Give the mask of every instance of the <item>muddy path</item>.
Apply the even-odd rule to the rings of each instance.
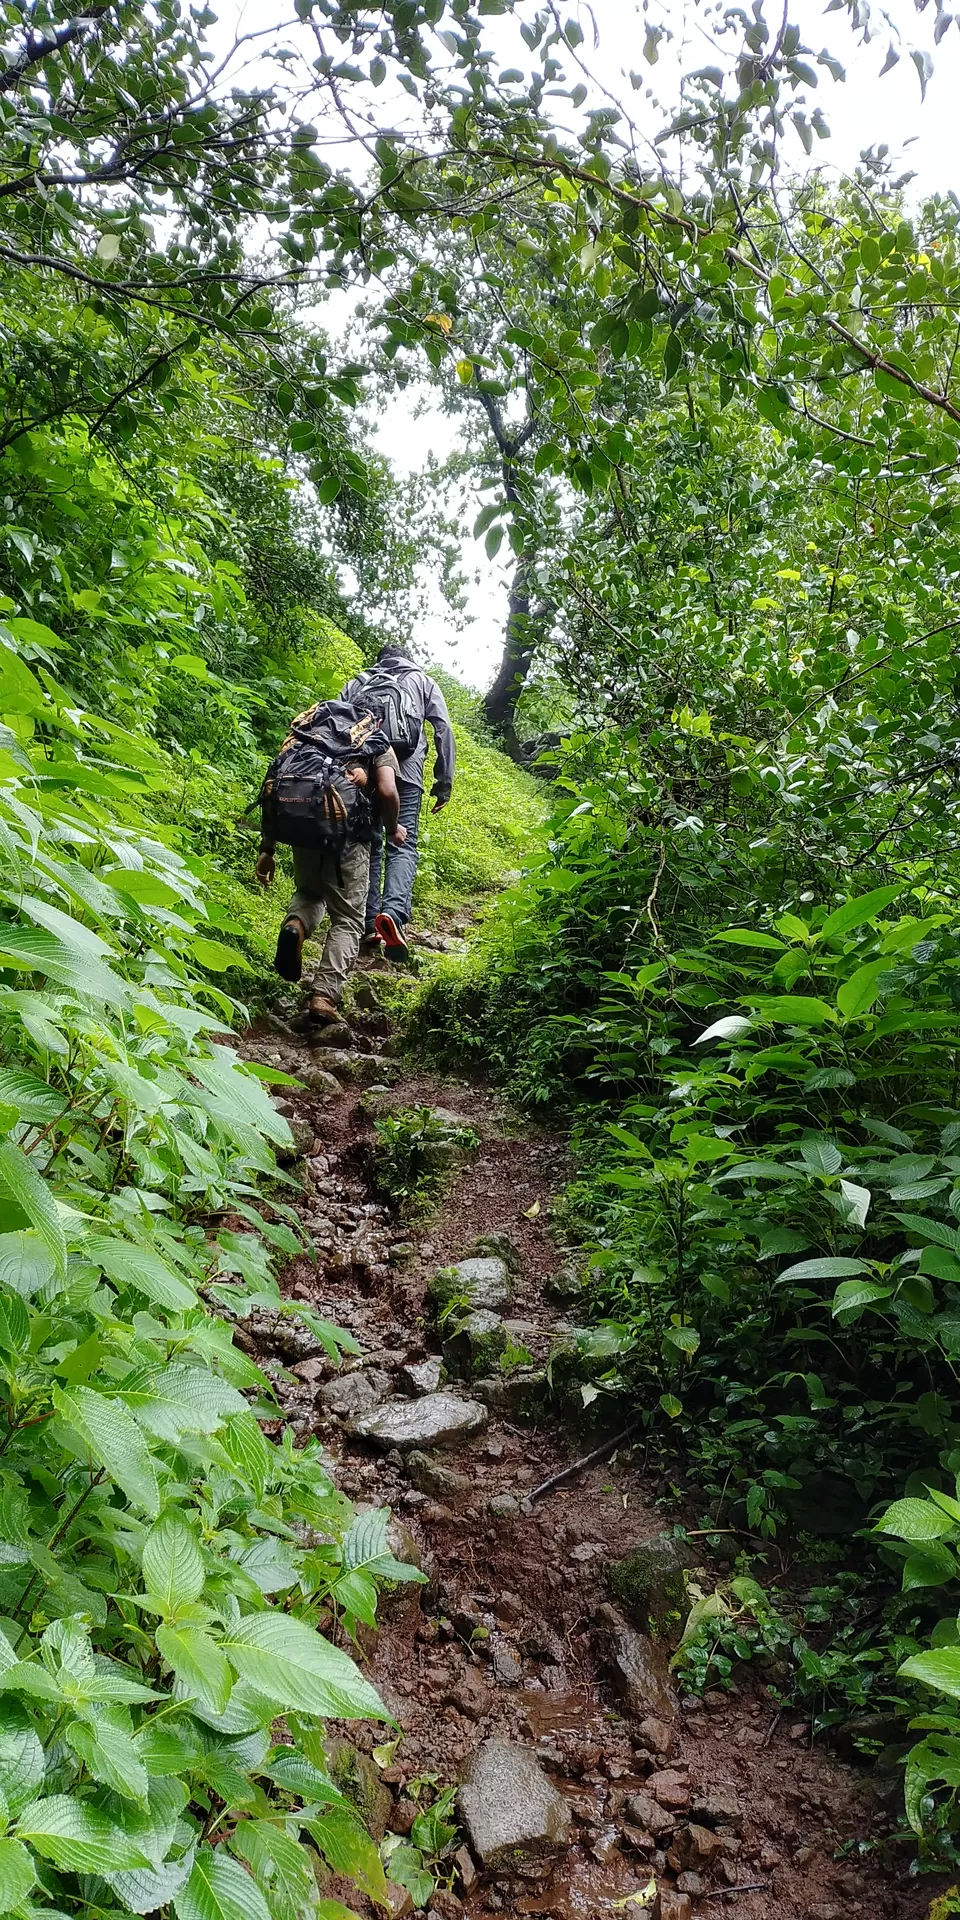
[[[451,1887],[435,1894],[430,1911],[455,1920],[505,1913],[601,1920],[618,1912],[667,1920],[846,1920],[853,1916],[922,1920],[935,1888],[908,1878],[906,1858],[882,1842],[887,1819],[870,1778],[817,1748],[796,1713],[780,1716],[761,1680],[748,1674],[735,1693],[678,1698],[660,1649],[611,1605],[608,1567],[675,1524],[629,1445],[528,1506],[529,1492],[594,1444],[544,1410],[536,1373],[572,1310],[556,1292],[562,1257],[549,1235],[550,1204],[570,1172],[563,1140],[515,1117],[487,1088],[413,1072],[394,1056],[374,970],[364,977],[351,1027],[333,1048],[269,1015],[250,1030],[243,1047],[249,1058],[300,1076],[305,1091],[277,1094],[301,1147],[302,1213],[319,1253],[289,1265],[280,1286],[354,1334],[364,1353],[336,1372],[296,1325],[247,1322],[242,1336],[276,1377],[287,1420],[298,1434],[318,1433],[332,1456],[338,1483],[358,1502],[392,1507],[429,1579],[426,1587],[400,1589],[368,1651],[371,1674],[404,1732],[391,1765],[381,1769],[367,1807],[374,1829],[409,1832],[413,1805],[404,1788],[426,1772],[446,1785],[474,1772],[467,1800],[473,1852],[461,1851]],[[436,1404],[441,1339],[427,1293],[433,1276],[495,1235],[516,1268],[498,1311],[530,1362],[471,1384],[452,1377],[443,1394],[475,1412],[442,1445],[410,1444],[410,1434]],[[439,1213],[416,1230],[395,1221],[370,1186],[371,1106],[387,1101],[442,1110],[476,1129],[481,1143],[454,1171]],[[383,1737],[382,1728],[350,1726],[349,1739],[366,1756]],[[640,1902],[654,1877],[659,1903]],[[491,1739],[513,1743],[505,1760]]]

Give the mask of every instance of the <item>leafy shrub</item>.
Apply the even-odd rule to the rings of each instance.
[[[375,1691],[337,1640],[374,1621],[378,1580],[419,1577],[392,1557],[383,1513],[356,1514],[334,1486],[318,1445],[268,1442],[257,1418],[278,1413],[270,1384],[206,1300],[241,1318],[257,1304],[288,1311],[269,1269],[272,1256],[298,1253],[302,1242],[272,1150],[291,1141],[259,1075],[240,1062],[223,1037],[235,1007],[206,974],[222,960],[194,870],[142,824],[166,772],[140,740],[79,709],[47,672],[38,678],[0,631],[0,901],[0,1672],[0,1787],[7,1834],[0,1843],[0,1895],[9,1911],[35,1899],[56,1909],[150,1912],[172,1901],[180,1920],[227,1913],[255,1920],[341,1910],[317,1899],[316,1855],[382,1900],[385,1884],[379,1853],[326,1773],[323,1732],[327,1718],[387,1717]],[[331,1356],[350,1341],[312,1313],[296,1309]]]
[[[475,1129],[443,1119],[425,1106],[387,1115],[375,1121],[377,1139],[373,1160],[374,1178],[379,1189],[395,1206],[401,1218],[413,1219],[430,1211],[442,1194],[454,1170],[480,1142]]]

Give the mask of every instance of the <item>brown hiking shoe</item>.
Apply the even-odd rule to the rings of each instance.
[[[300,982],[302,974],[302,953],[305,937],[305,929],[298,918],[292,917],[283,923],[279,932],[274,963],[275,969],[282,978],[292,983]]]
[[[342,1018],[339,1008],[328,997],[321,993],[314,993],[310,999],[307,1012],[307,1017],[310,1023],[316,1025],[326,1025],[340,1022]]]

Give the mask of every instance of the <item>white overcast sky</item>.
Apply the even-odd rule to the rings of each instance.
[[[792,159],[798,169],[816,165],[834,174],[854,169],[864,149],[886,143],[898,171],[912,169],[916,176],[911,195],[960,189],[960,22],[951,26],[938,49],[933,46],[934,5],[918,12],[913,0],[889,0],[885,9],[873,3],[870,42],[862,46],[851,30],[846,10],[825,12],[824,0],[790,0],[790,17],[814,55],[825,47],[846,67],[846,82],[836,84],[824,68],[813,104],[820,106],[831,129],[831,139],[816,142],[809,162],[797,138]],[[677,77],[682,67],[712,64],[716,57],[707,29],[722,17],[723,7],[708,0],[701,7],[678,0],[651,0],[648,13],[634,0],[567,0],[563,15],[577,14],[588,37],[582,51],[594,77],[621,101],[643,131],[657,132],[675,105]],[[478,688],[490,680],[501,650],[507,577],[501,564],[487,562],[482,545],[472,541],[473,508],[465,515],[464,554],[468,572],[479,576],[470,593],[471,624],[458,636],[440,599],[419,637],[426,653]],[[375,441],[399,475],[421,467],[431,452],[442,459],[455,445],[457,422],[434,409],[416,414],[409,390],[370,417]],[[245,26],[267,26],[272,0],[225,0],[219,11],[223,29],[241,17]],[[662,46],[657,66],[646,67],[642,52],[647,20],[667,20],[674,34],[673,46]],[[510,53],[514,22],[488,19],[489,37],[504,47],[504,64],[529,65],[529,55]],[[932,53],[935,66],[923,101],[917,69],[908,55],[914,46]],[[630,86],[629,71],[643,71],[657,97],[650,99]],[[899,38],[901,61],[881,78],[880,72],[891,40]],[[333,331],[338,308],[344,318],[354,302],[336,300],[321,318]],[[369,97],[391,118],[395,102],[371,91]],[[593,49],[591,19],[596,21],[600,47]],[[768,13],[779,12],[778,0],[769,0]]]

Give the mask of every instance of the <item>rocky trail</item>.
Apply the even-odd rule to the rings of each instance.
[[[460,1785],[458,1818],[463,1841],[428,1909],[446,1920],[504,1914],[594,1920],[620,1912],[662,1920],[854,1920],[921,1920],[933,1889],[908,1878],[903,1856],[879,1846],[877,1790],[864,1775],[816,1747],[796,1713],[780,1714],[761,1680],[748,1674],[735,1692],[683,1698],[649,1621],[674,1624],[683,1581],[672,1510],[644,1473],[641,1449],[626,1445],[530,1503],[530,1492],[600,1441],[562,1420],[544,1366],[570,1322],[576,1285],[549,1233],[550,1204],[570,1173],[563,1141],[517,1118],[486,1088],[412,1072],[394,1052],[375,968],[361,976],[350,1025],[314,1036],[272,1013],[251,1028],[243,1047],[250,1059],[298,1076],[304,1089],[276,1092],[294,1130],[303,1192],[298,1204],[318,1253],[288,1266],[280,1287],[353,1334],[363,1354],[335,1369],[302,1324],[261,1314],[239,1332],[271,1375],[295,1435],[318,1434],[334,1459],[337,1482],[359,1503],[391,1506],[402,1528],[401,1557],[416,1557],[428,1580],[385,1599],[382,1627],[366,1649],[372,1677],[403,1732],[394,1754],[371,1759],[383,1726],[343,1728],[357,1752],[353,1776],[374,1835],[410,1833],[420,1778]],[[371,1184],[372,1114],[426,1106],[440,1113],[438,1157],[448,1163],[449,1186],[438,1213],[414,1232],[394,1218]],[[332,1890],[360,1911],[376,1912],[346,1886]],[[474,1128],[480,1145],[464,1147],[457,1127]],[[398,1887],[394,1913],[413,1910]],[[518,1363],[500,1366],[505,1340]]]

